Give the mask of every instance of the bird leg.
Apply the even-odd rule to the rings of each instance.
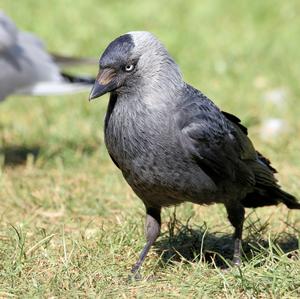
[[[235,203],[229,206],[226,206],[227,211],[229,220],[233,226],[235,230],[233,235],[234,241],[234,251],[232,263],[236,266],[240,266],[241,264],[241,244],[243,227],[245,210],[243,206],[235,202]]]
[[[141,268],[142,264],[146,257],[151,247],[159,235],[160,233],[161,220],[160,213],[160,208],[147,208],[146,213],[145,231],[146,239],[146,244],[141,252],[138,260],[132,268],[130,273],[134,274],[134,277],[139,279],[140,278],[139,269]]]

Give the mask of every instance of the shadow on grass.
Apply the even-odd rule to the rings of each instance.
[[[195,262],[202,261],[216,266],[220,268],[227,268],[233,256],[233,249],[234,243],[231,235],[218,232],[209,233],[205,224],[192,229],[189,223],[184,224],[177,220],[174,214],[168,225],[168,231],[163,234],[159,241],[156,242],[155,247],[157,252],[161,257],[163,263],[181,262],[182,261]],[[268,226],[267,222],[262,224],[258,218],[256,221],[247,220],[245,230],[244,228],[243,253],[243,260],[249,262],[259,256],[266,256],[270,254],[270,247],[279,255],[288,254],[289,258],[299,254],[298,238],[292,234],[285,232],[273,237],[270,241],[267,238]],[[297,231],[294,227],[296,233]]]
[[[38,145],[29,146],[21,145],[6,145],[0,148],[0,153],[3,157],[3,167],[9,166],[10,167],[18,166],[26,164],[28,156],[32,156],[34,163],[41,153],[43,149],[43,157],[48,160],[55,159],[58,155],[59,157],[70,156],[70,151],[78,153],[82,155],[90,156],[99,150],[99,146],[93,145],[85,145],[77,144],[73,142],[68,141],[58,146],[50,148],[46,147],[44,148]]]
[[[79,153],[82,155],[90,156],[99,151],[99,146],[96,142],[96,144],[90,144],[86,143],[82,144],[81,142],[77,141],[65,140],[64,143],[60,142],[60,145],[52,148],[52,152],[48,154],[48,158],[51,159],[55,157],[56,156],[60,156],[65,152],[72,150],[71,151]]]
[[[29,155],[33,156],[34,161],[36,160],[40,152],[40,147],[38,146],[33,146],[29,147],[23,146],[17,146],[14,145],[10,146],[5,146],[1,148],[0,149],[0,154],[4,156],[4,163],[3,161],[4,166],[15,166],[25,164]]]

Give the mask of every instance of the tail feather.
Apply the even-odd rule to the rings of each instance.
[[[259,153],[257,153],[259,158],[255,161],[248,161],[248,165],[252,170],[255,176],[255,190],[251,193],[247,194],[247,196],[241,201],[244,206],[253,208],[272,205],[276,205],[282,203],[286,205],[289,209],[300,209],[300,204],[294,196],[282,190],[275,177],[274,174],[277,171],[271,166],[270,161]]]
[[[265,189],[260,189],[263,187],[257,188],[254,192],[247,194],[247,196],[240,202],[242,203],[244,207],[253,208],[274,205],[278,205],[276,204],[282,203],[286,205],[289,209],[300,209],[300,204],[294,196],[282,190],[279,186],[277,187],[269,187],[265,186]]]
[[[67,67],[81,65],[97,65],[99,60],[97,58],[91,57],[78,57],[66,56],[59,54],[55,53],[51,53],[52,58],[56,64],[57,64],[61,67]]]
[[[273,190],[272,191],[274,197],[278,197],[279,201],[283,203],[290,209],[300,209],[300,204],[294,196],[278,188]]]
[[[44,96],[57,95],[70,94],[87,91],[90,90],[91,86],[86,83],[82,83],[60,82],[53,82],[49,81],[51,82],[39,82],[31,86],[24,88],[15,91],[16,94],[30,95],[39,96]]]
[[[61,72],[62,77],[67,81],[65,82],[74,83],[78,83],[90,85],[93,85],[96,79],[95,77],[80,75],[72,75],[68,73],[64,72]]]
[[[38,96],[59,95],[67,94],[71,94],[85,91],[90,90],[91,86],[96,82],[94,77],[79,75],[79,76],[66,73],[61,73],[62,80],[58,81],[48,81],[36,82],[35,84],[21,88],[15,91],[16,94],[22,94]]]
[[[244,207],[249,208],[254,208],[267,206],[276,205],[280,202],[275,198],[271,196],[264,190],[257,189],[254,192],[247,194],[245,198],[243,198],[241,202]]]

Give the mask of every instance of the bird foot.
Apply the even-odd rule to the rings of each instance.
[[[143,279],[142,276],[138,270],[137,272],[133,273],[131,272],[128,276],[128,282],[141,281]]]
[[[134,265],[131,270],[131,274],[128,275],[128,280],[131,281],[138,281],[142,280],[142,277],[139,270],[140,268],[140,263],[138,263]]]
[[[234,256],[232,262],[233,266],[238,267],[240,267],[242,263],[241,262],[241,258],[238,256]]]

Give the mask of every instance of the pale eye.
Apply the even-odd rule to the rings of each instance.
[[[133,71],[134,67],[134,65],[132,64],[127,65],[125,66],[125,70],[126,72],[130,72]]]

